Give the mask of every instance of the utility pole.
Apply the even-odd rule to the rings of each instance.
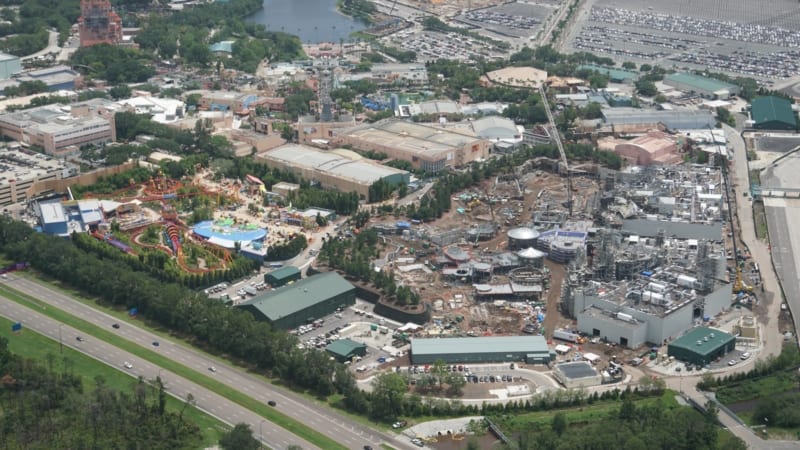
[[[63,347],[62,332],[62,328],[63,324],[59,324],[58,328],[59,334],[59,338],[60,352],[63,356]]]

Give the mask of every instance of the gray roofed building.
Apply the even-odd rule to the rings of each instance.
[[[447,363],[476,363],[526,361],[530,363],[548,363],[554,355],[552,355],[543,336],[503,336],[501,337],[435,338],[411,340],[411,359],[413,364],[431,364],[441,359]]]
[[[602,114],[606,123],[613,126],[636,125],[645,125],[649,126],[661,123],[670,130],[683,129],[704,129],[715,126],[716,120],[712,112],[707,110],[673,110],[667,111],[651,110],[623,107],[617,108],[608,108],[602,109]]]
[[[731,94],[735,95],[739,93],[739,87],[730,83],[689,73],[675,73],[665,75],[663,81],[665,85],[671,86],[679,90],[692,94],[696,94],[706,98],[719,99],[727,99]]]
[[[336,272],[327,272],[309,277],[273,291],[263,293],[251,299],[241,303],[237,306],[249,311],[259,320],[266,320],[279,328],[292,328],[325,316],[332,313],[338,308],[342,308],[355,303],[355,287]]]
[[[513,120],[498,116],[488,116],[471,122],[471,126],[476,135],[481,138],[489,140],[493,142],[498,141],[517,143],[522,141],[522,134]]]
[[[660,230],[664,230],[665,237],[674,237],[680,239],[694,239],[714,241],[717,242],[722,240],[722,222],[710,224],[681,222],[656,221],[644,219],[628,219],[622,221],[622,231],[636,235],[650,237],[658,237]]]
[[[378,180],[383,180],[392,185],[407,184],[411,175],[406,171],[378,164],[366,159],[352,159],[359,157],[351,152],[333,151],[322,151],[308,146],[293,144],[288,144],[257,155],[261,159],[269,166],[291,171],[312,182],[318,182],[322,188],[333,188],[343,192],[355,192],[364,197],[368,197],[370,186]]]

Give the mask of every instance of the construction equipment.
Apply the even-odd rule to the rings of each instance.
[[[560,135],[555,123],[554,117],[551,111],[545,90],[545,84],[541,82],[539,89],[540,97],[549,121],[551,133],[559,151],[562,163],[566,172],[567,182],[566,180],[567,190],[567,205],[570,219],[572,216],[572,206],[573,202],[572,193],[571,175],[566,155]]]
[[[752,286],[744,283],[741,272],[741,268],[737,264],[736,271],[736,277],[734,282],[733,291],[735,294],[741,293],[750,293],[754,290]]]

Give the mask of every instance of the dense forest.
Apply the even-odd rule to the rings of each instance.
[[[0,428],[0,445],[4,448],[45,449],[140,449],[157,450],[196,449],[203,439],[197,426],[185,420],[180,413],[166,412],[166,394],[163,385],[157,380],[152,386],[141,379],[133,384],[130,392],[119,392],[106,387],[101,377],[95,380],[93,389],[85,390],[79,376],[72,374],[67,365],[60,371],[55,368],[60,364],[42,364],[32,360],[28,360],[9,352],[6,338],[0,338],[0,373],[3,388],[0,392],[3,419]]]

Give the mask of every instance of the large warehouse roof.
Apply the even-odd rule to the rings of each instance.
[[[711,111],[705,110],[678,110],[664,111],[652,110],[624,107],[616,108],[605,108],[601,111],[605,121],[609,124],[614,125],[645,124],[663,123],[667,127],[672,130],[679,129],[704,129],[715,126],[716,120]]]
[[[390,119],[358,127],[348,130],[348,135],[366,141],[380,143],[381,145],[393,147],[409,152],[421,154],[437,154],[453,150],[480,139],[463,131],[447,130],[399,120]]]
[[[347,158],[340,153],[326,152],[302,145],[288,144],[258,155],[265,160],[279,161],[294,167],[314,170],[334,175],[338,177],[354,180],[362,184],[371,184],[381,179],[394,175],[407,173],[406,171],[370,162],[363,159],[355,160]]]
[[[719,330],[703,327],[698,327],[668,345],[671,347],[683,348],[700,355],[705,355],[714,352],[721,346],[735,339],[734,336]]]
[[[694,86],[697,90],[701,90],[709,92],[714,92],[723,91],[734,92],[737,88],[737,86],[726,82],[689,73],[676,73],[672,74],[668,74],[664,76],[664,81],[667,82],[671,81],[685,85]]]
[[[303,279],[293,284],[274,291],[266,292],[239,304],[239,306],[253,306],[272,322],[288,316],[333,297],[355,289],[352,285],[336,272],[327,272]]]
[[[751,116],[757,127],[761,124],[767,124],[771,122],[786,125],[786,128],[796,128],[796,120],[789,100],[772,96],[755,98],[751,103]]]
[[[502,337],[436,338],[422,339],[411,339],[411,355],[447,355],[467,353],[498,353],[502,352],[517,353],[550,353],[544,336],[504,336]]]

